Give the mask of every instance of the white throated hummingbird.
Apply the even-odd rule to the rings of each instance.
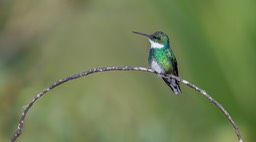
[[[149,39],[149,41],[151,44],[151,46],[148,59],[149,64],[151,68],[152,69],[158,73],[171,74],[178,76],[178,72],[177,61],[175,57],[174,53],[170,47],[169,39],[167,35],[165,33],[158,31],[151,34],[147,34],[139,32],[133,32],[133,33],[145,36]],[[168,86],[172,89],[175,94],[180,94],[182,93],[179,85],[179,82],[172,78],[166,78],[162,77],[162,78]]]

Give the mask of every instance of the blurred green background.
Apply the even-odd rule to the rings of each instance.
[[[227,109],[239,127],[245,142],[251,142],[256,140],[256,113],[255,109],[256,93],[255,81],[256,77],[256,25],[256,1],[250,0],[199,0],[195,1],[183,0],[125,0],[43,0],[39,1],[27,0],[0,0],[0,141],[8,141],[16,129],[18,121],[22,111],[22,107],[32,100],[33,96],[52,83],[67,76],[95,67],[128,65],[148,67],[147,60],[149,44],[146,38],[132,34],[131,31],[138,31],[150,33],[160,30],[168,34],[171,39],[171,44],[178,60],[180,76],[204,89]],[[58,141],[67,142],[77,141],[96,142],[231,142],[237,141],[233,128],[221,112],[212,104],[198,93],[186,86],[181,85],[184,94],[175,96],[165,83],[154,74],[130,71],[132,72],[108,72],[96,74],[66,83],[49,92],[34,105],[28,114],[24,125],[23,134],[17,141],[22,142],[32,141],[43,142],[54,142]]]

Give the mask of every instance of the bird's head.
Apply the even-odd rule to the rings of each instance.
[[[155,32],[152,34],[147,34],[139,32],[133,32],[133,33],[141,35],[148,37],[149,40],[151,44],[151,48],[161,48],[165,47],[169,45],[169,40],[168,36],[165,33],[158,31],[156,32]]]

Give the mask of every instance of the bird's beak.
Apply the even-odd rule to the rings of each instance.
[[[144,33],[133,31],[134,34],[137,34],[145,36],[149,38],[149,39],[153,39],[152,35],[151,35]]]

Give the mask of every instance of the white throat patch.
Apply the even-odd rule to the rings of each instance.
[[[151,48],[163,48],[164,46],[165,45],[155,42],[154,41],[149,39],[149,41],[151,44]]]

